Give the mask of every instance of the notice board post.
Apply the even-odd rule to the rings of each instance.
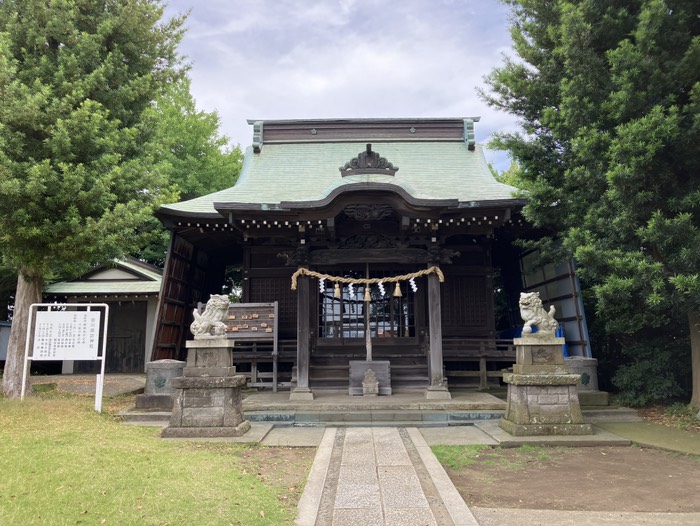
[[[24,399],[30,360],[52,361],[73,360],[93,360],[101,362],[100,372],[96,377],[95,411],[101,412],[104,380],[106,346],[109,306],[104,303],[37,303],[31,305],[30,309],[25,347],[25,357],[22,382],[21,399]]]

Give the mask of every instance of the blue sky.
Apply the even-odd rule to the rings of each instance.
[[[170,0],[167,15],[191,11],[181,50],[191,63],[192,93],[200,109],[218,112],[221,118],[221,131],[243,147],[250,144],[253,132],[246,119],[412,117],[483,117],[476,126],[477,142],[485,143],[493,132],[517,129],[513,116],[489,108],[477,95],[477,87],[484,86],[483,77],[502,62],[502,54],[511,54],[507,7],[495,0],[199,0]],[[506,169],[509,163],[504,153],[490,152],[487,157],[500,169]]]

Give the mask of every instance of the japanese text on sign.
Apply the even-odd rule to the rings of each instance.
[[[39,311],[36,318],[35,333],[33,351],[33,360],[94,360],[98,358],[100,312],[94,311]]]

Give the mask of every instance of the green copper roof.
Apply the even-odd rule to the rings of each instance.
[[[362,143],[265,144],[259,153],[254,153],[252,147],[247,149],[241,174],[234,187],[192,200],[164,206],[161,211],[199,215],[218,215],[213,204],[235,203],[268,205],[274,209],[282,202],[321,201],[341,186],[362,183],[382,183],[401,189],[416,199],[442,200],[451,199],[463,202],[497,201],[513,199],[514,188],[496,181],[490,173],[481,145],[470,151],[464,141],[444,142],[376,142],[372,143],[372,149],[399,169],[394,176],[377,174],[342,176],[339,168],[363,151],[366,146]]]
[[[377,190],[395,192],[406,200],[428,206],[455,206],[478,207],[496,203],[521,203],[513,197],[515,189],[494,180],[485,159],[482,147],[474,142],[474,124],[479,117],[441,119],[348,119],[272,121],[248,121],[254,126],[253,143],[246,151],[241,173],[235,186],[200,198],[164,206],[160,210],[160,214],[216,218],[226,211],[251,209],[278,210],[322,206],[342,192],[357,190]]]

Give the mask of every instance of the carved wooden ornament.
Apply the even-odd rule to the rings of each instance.
[[[399,168],[395,166],[385,158],[380,156],[378,152],[372,151],[372,144],[367,144],[365,151],[359,153],[358,156],[352,159],[339,169],[343,176],[370,174],[395,175]]]

